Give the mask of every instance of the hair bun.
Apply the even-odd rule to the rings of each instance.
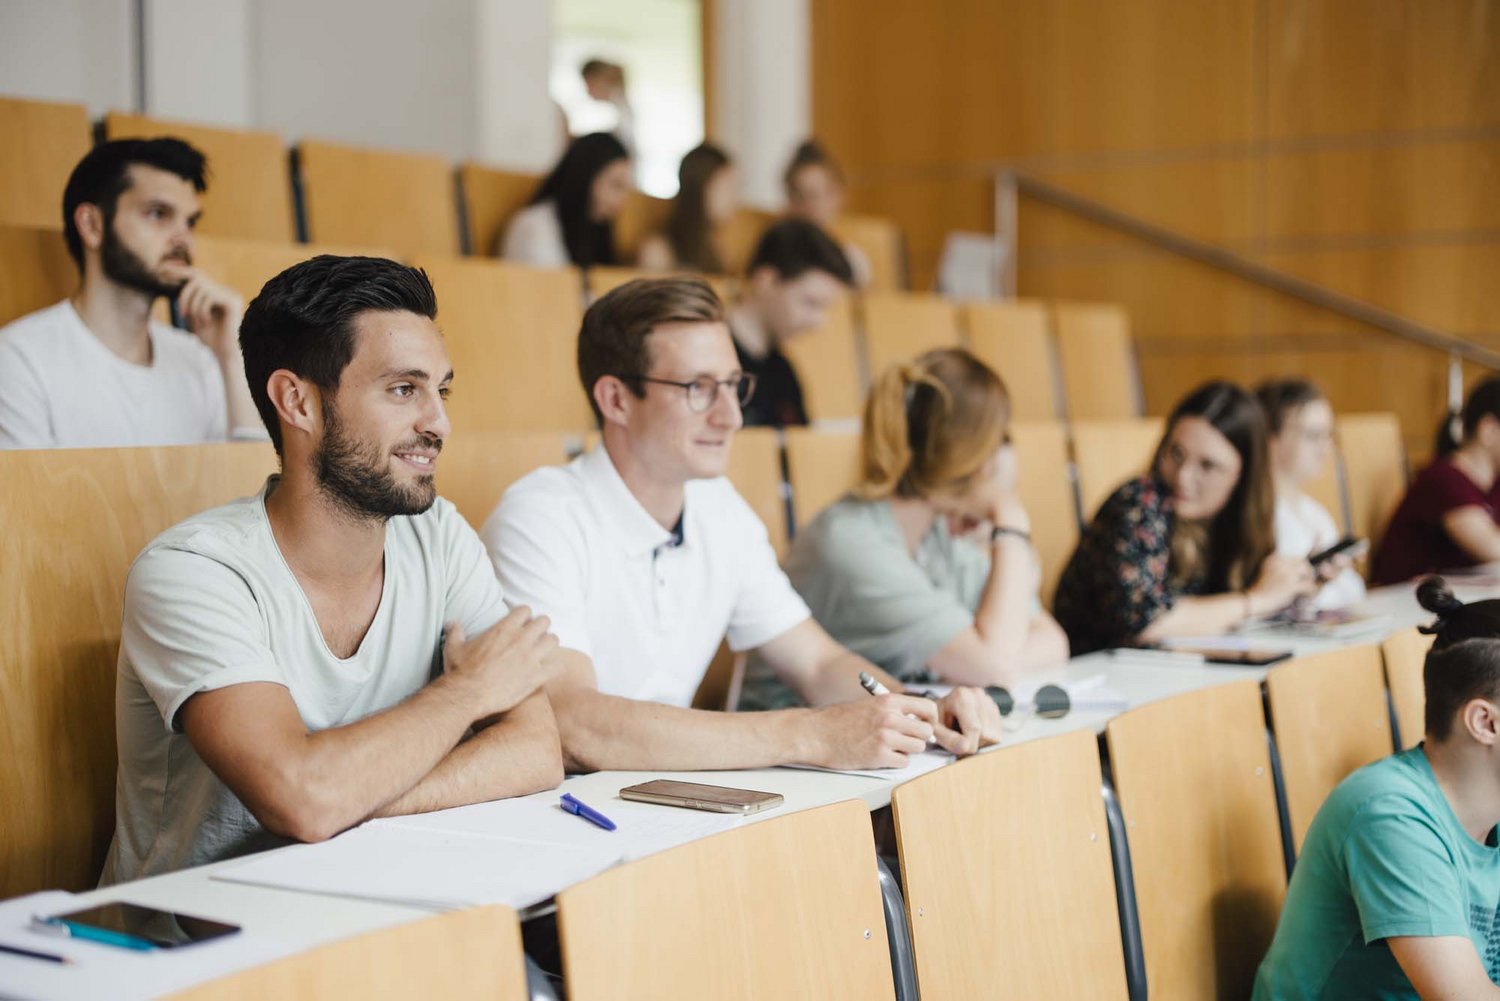
[[[1416,596],[1422,608],[1441,617],[1448,617],[1464,607],[1464,603],[1458,599],[1442,577],[1433,575],[1425,578],[1417,585]]]

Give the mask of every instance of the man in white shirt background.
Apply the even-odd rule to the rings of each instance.
[[[63,194],[64,236],[81,276],[78,291],[68,299],[0,328],[0,448],[90,447],[181,444],[225,439],[231,435],[261,436],[244,378],[237,337],[243,304],[239,296],[192,265],[193,229],[198,220],[207,171],[204,155],[179,139],[115,140],[95,147],[75,166]],[[151,321],[152,306],[162,297],[173,298],[192,334]]]
[[[562,672],[548,687],[570,769],[723,769],[801,763],[837,768],[901,767],[935,735],[941,746],[965,754],[1000,736],[999,714],[993,702],[977,689],[961,688],[939,702],[895,693],[872,698],[859,686],[858,673],[868,671],[898,693],[898,684],[835,642],[816,623],[779,568],[764,527],[723,476],[743,403],[754,385],[742,373],[719,300],[705,283],[692,278],[633,281],[606,295],[586,313],[579,337],[579,374],[602,426],[602,445],[569,465],[538,470],[510,488],[481,531],[507,596],[549,616],[561,646]],[[725,634],[736,651],[755,649],[811,708],[740,714],[697,711],[687,708]]]
[[[546,619],[505,603],[481,541],[449,502],[436,497],[433,474],[450,427],[444,406],[453,372],[437,325],[435,296],[423,272],[388,260],[321,256],[295,266],[268,282],[246,312],[241,339],[256,401],[283,465],[261,492],[188,519],[156,538],[136,560],[127,579],[116,695],[119,765],[116,832],[103,875],[106,883],[140,878],[299,840],[320,841],[372,816],[418,813],[538,791],[560,783],[563,772],[557,730],[542,686],[558,666]]]

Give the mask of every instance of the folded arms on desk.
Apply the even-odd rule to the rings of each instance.
[[[557,786],[563,777],[557,730],[545,695],[536,689],[559,668],[555,640],[546,631],[546,618],[530,619],[526,609],[517,609],[489,630],[467,642],[452,630],[445,648],[445,673],[402,703],[348,725],[309,733],[287,688],[270,682],[247,683],[195,694],[183,706],[177,717],[194,750],[269,831],[303,841],[321,841],[372,816],[426,811],[523,794]]]

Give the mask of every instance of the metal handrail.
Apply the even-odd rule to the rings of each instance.
[[[1422,346],[1448,353],[1452,362],[1461,358],[1492,369],[1500,369],[1500,353],[1416,322],[1381,307],[1257,263],[1221,247],[1163,228],[1018,171],[1004,170],[998,173],[996,211],[1000,232],[1010,234],[1012,241],[1006,258],[1007,276],[1005,284],[1010,295],[1015,293],[1016,248],[1014,244],[1017,195],[1022,194],[1198,262]]]

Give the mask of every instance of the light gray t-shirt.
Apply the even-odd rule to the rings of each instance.
[[[839,643],[904,681],[920,684],[938,680],[925,666],[933,655],[972,624],[990,572],[989,556],[974,544],[951,536],[941,518],[921,541],[913,558],[887,501],[865,501],[848,496],[823,511],[799,533],[784,562],[786,573],[809,607],[815,620]],[[748,709],[777,708],[800,703],[763,660],[751,658],[739,706]]]
[[[174,445],[226,440],[227,432],[226,393],[220,366],[212,351],[192,334],[154,322],[148,325],[153,357],[150,365],[133,364],[114,354],[88,329],[70,301],[66,300],[0,327],[0,448],[16,449]]]
[[[195,693],[256,681],[285,685],[309,731],[346,725],[395,705],[419,690],[441,670],[440,640],[444,623],[457,620],[472,637],[502,618],[507,608],[481,541],[448,501],[440,499],[423,515],[391,518],[386,528],[384,584],[377,612],[356,653],[342,661],[328,649],[312,608],[275,542],[263,503],[276,477],[260,493],[194,516],[161,534],[137,557],[127,579],[117,680],[116,717],[119,758],[116,831],[101,881],[106,884],[160,874],[286,843],[268,832],[198,756],[176,721],[178,710]]]

